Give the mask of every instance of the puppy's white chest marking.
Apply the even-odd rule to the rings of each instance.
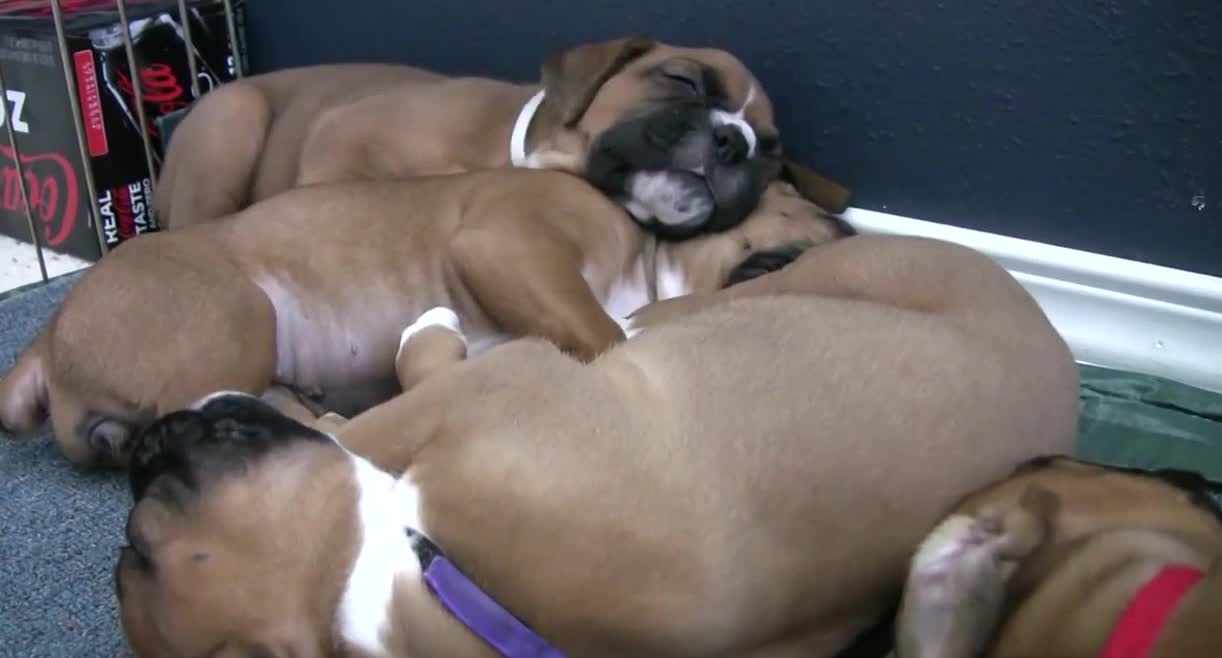
[[[351,455],[358,493],[357,512],[360,528],[360,549],[348,578],[339,609],[339,629],[344,640],[372,656],[390,656],[382,638],[389,620],[395,584],[400,577],[420,579],[421,566],[406,532],[409,527],[426,534],[420,519],[420,492],[406,476],[398,480],[378,469],[365,459]]]
[[[748,145],[747,157],[755,155],[757,143],[757,137],[755,131],[745,119],[745,110],[755,97],[755,88],[753,84],[742,106],[733,113],[718,109],[711,110],[710,115],[713,125],[732,125],[738,128]]]
[[[591,266],[583,269],[583,277],[599,297],[604,312],[618,323],[629,339],[638,332],[629,318],[634,312],[650,303],[647,279],[643,264],[639,258],[632,268],[625,274],[612,279],[609,283],[601,286],[599,278]],[[659,253],[656,268],[656,289],[659,301],[692,293],[689,283],[681,270]]]
[[[690,294],[692,291],[683,273],[673,267],[659,267],[657,274],[656,288],[659,301]]]
[[[649,303],[647,285],[643,274],[636,270],[640,268],[635,268],[630,274],[612,280],[600,302],[605,312],[614,319],[618,320],[625,318],[639,308]],[[591,277],[586,276],[588,283]]]

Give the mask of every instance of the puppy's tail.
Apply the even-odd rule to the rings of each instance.
[[[19,356],[15,365],[0,381],[0,431],[7,435],[18,438],[29,436],[41,428],[48,415],[48,394],[46,369],[48,360],[47,350],[49,343],[50,323]]]

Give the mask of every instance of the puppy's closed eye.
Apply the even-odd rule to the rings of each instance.
[[[760,250],[751,254],[733,268],[723,284],[724,288],[780,270],[794,261],[809,248],[813,246],[812,242],[805,240],[797,240],[772,249]]]
[[[693,61],[680,58],[665,62],[654,70],[659,79],[672,90],[682,95],[697,96],[704,96],[707,90],[703,78],[701,65]]]
[[[675,88],[687,93],[694,95],[702,94],[702,90],[696,81],[686,76],[664,73],[665,78],[673,84]]]

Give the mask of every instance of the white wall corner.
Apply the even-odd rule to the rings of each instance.
[[[1034,296],[1081,363],[1164,377],[1209,390],[1222,392],[1222,278],[1216,277],[874,211],[851,208],[842,216],[861,233],[917,235],[961,243],[991,256],[1010,271]]]

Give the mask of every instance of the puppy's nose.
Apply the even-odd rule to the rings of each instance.
[[[732,165],[742,162],[747,156],[749,149],[748,142],[740,129],[732,124],[724,124],[714,128],[713,134],[719,162]]]

